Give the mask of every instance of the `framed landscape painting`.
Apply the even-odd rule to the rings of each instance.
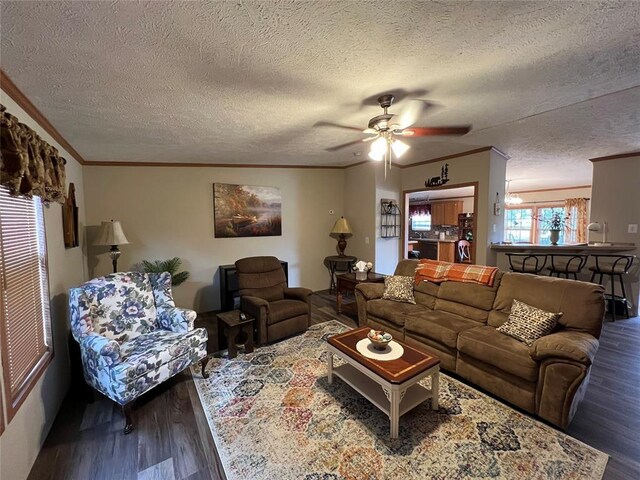
[[[278,236],[282,235],[281,222],[281,193],[279,188],[274,187],[241,185],[214,183],[214,234],[216,238],[250,237],[261,236]]]

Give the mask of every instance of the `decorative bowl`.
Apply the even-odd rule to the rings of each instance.
[[[392,335],[388,333],[381,330],[377,330],[371,329],[368,333],[368,338],[373,345],[374,349],[379,350],[385,350],[387,346],[392,339]]]

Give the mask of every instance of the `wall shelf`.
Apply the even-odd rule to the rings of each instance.
[[[381,209],[380,234],[381,238],[395,238],[400,237],[400,219],[401,213],[396,200],[382,199],[381,202]]]

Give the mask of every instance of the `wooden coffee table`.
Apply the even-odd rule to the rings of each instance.
[[[351,313],[357,315],[357,307],[356,302],[343,303],[343,294],[348,293],[355,295],[355,288],[358,283],[377,283],[384,282],[385,275],[380,274],[373,272],[368,272],[366,278],[361,280],[357,279],[355,272],[338,275],[336,277],[336,307],[337,313],[342,313],[343,310]]]
[[[398,359],[386,361],[368,358],[357,351],[356,344],[367,337],[370,327],[363,327],[330,337],[327,344],[328,382],[332,383],[334,375],[338,376],[387,415],[390,420],[390,438],[398,438],[399,430],[399,420],[401,416],[431,397],[433,410],[438,410],[439,379],[439,358],[416,349],[401,342],[396,342],[404,348],[404,354]],[[417,383],[430,375],[432,388],[428,389]],[[335,368],[333,366],[333,354],[342,359],[345,363]]]

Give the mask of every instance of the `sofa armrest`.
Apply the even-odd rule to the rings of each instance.
[[[362,294],[366,300],[378,299],[382,297],[384,290],[384,283],[361,283],[356,285],[355,289],[362,293]]]
[[[111,366],[121,363],[120,350],[120,345],[116,341],[95,333],[91,333],[81,337],[79,342],[81,349],[85,351],[87,355],[92,357],[103,366]]]
[[[299,287],[290,288],[285,286],[284,291],[284,297],[286,298],[303,301],[304,302],[308,302],[309,296],[313,293],[310,289]]]
[[[166,305],[164,305],[157,308],[157,316],[158,322],[162,329],[171,331],[177,333],[185,333],[194,330],[194,323],[197,316],[196,312],[192,310]]]
[[[534,342],[530,350],[530,354],[533,359],[537,361],[541,361],[550,358],[564,359],[576,362],[587,366],[591,365],[597,351],[599,344],[598,340],[588,333],[572,331],[562,331],[545,336],[540,338]]]

